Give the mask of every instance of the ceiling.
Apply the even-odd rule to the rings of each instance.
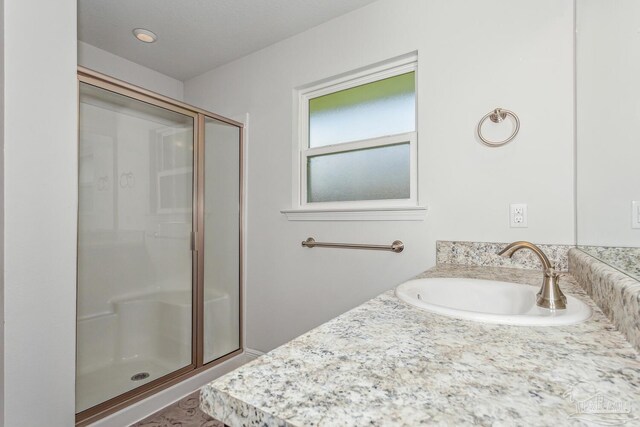
[[[78,38],[82,41],[183,81],[320,24],[370,3],[376,0],[78,0]],[[152,31],[158,35],[158,40],[151,44],[143,43],[134,38],[131,31],[135,28],[144,28]]]

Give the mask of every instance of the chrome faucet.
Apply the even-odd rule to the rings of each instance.
[[[537,305],[541,307],[553,310],[566,308],[566,297],[560,289],[558,284],[559,276],[554,267],[542,250],[532,243],[524,241],[518,241],[510,244],[497,254],[506,257],[512,257],[514,253],[521,249],[530,249],[537,255],[543,266],[543,281],[541,289],[537,294]]]

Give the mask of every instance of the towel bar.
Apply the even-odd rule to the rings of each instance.
[[[359,244],[337,243],[316,242],[314,238],[310,237],[302,242],[302,246],[307,248],[320,247],[335,248],[354,249],[377,250],[391,251],[397,253],[401,253],[404,249],[404,245],[402,241],[396,240],[390,245],[379,245]]]

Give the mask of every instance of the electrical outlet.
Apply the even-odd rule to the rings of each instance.
[[[636,229],[640,229],[640,201],[632,201],[632,228]]]
[[[510,228],[528,228],[527,208],[527,204],[510,204]]]

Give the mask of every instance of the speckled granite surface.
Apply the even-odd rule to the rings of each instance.
[[[572,249],[569,253],[569,263],[571,273],[576,280],[586,291],[613,323],[636,349],[640,352],[640,282],[617,270],[578,249]]]
[[[509,243],[446,241],[437,241],[436,249],[437,264],[469,265],[476,266],[539,269],[541,265],[537,257],[532,251],[524,250],[516,252],[512,258],[506,258],[496,254]],[[558,271],[568,271],[568,263],[567,252],[574,246],[564,245],[558,245],[536,244],[556,266]]]
[[[431,314],[405,304],[389,291],[334,319],[205,386],[201,395],[201,409],[230,426],[350,426],[373,425],[396,426],[437,425],[522,425],[530,426],[581,425],[595,415],[589,414],[588,403],[600,396],[619,405],[621,414],[607,415],[637,422],[640,415],[640,356],[571,278],[566,273],[559,282],[564,291],[586,301],[594,311],[592,318],[583,324],[559,327],[522,327],[477,323]],[[423,277],[471,277],[496,279],[540,285],[541,272],[521,269],[486,268],[443,265],[424,273]]]
[[[640,248],[620,247],[585,246],[580,246],[579,249],[607,264],[640,281]]]

